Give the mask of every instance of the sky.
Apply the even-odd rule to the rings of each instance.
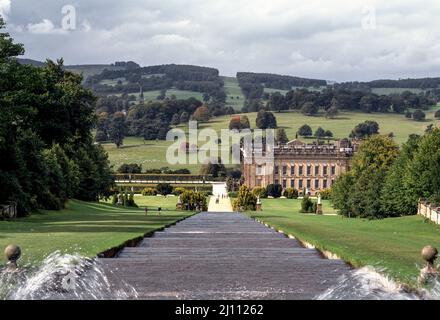
[[[203,65],[218,68],[221,74],[232,76],[241,71],[266,72],[338,81],[365,81],[385,78],[390,79],[440,76],[440,0],[302,0],[124,0],[0,0],[0,13],[7,21],[7,30],[16,41],[25,44],[26,57],[38,60],[64,58],[66,64],[82,64],[111,63],[115,61],[135,61],[143,66],[169,63]]]

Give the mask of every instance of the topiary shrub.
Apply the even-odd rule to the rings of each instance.
[[[314,203],[307,195],[303,197],[301,204],[301,208],[300,212],[303,213],[314,213]]]
[[[206,197],[203,193],[199,192],[195,192],[191,190],[185,190],[181,195],[182,206],[183,210],[192,211],[196,210],[198,209],[202,211],[206,211],[208,209],[207,204]]]
[[[166,183],[161,183],[156,186],[157,193],[158,192],[160,194],[166,196],[164,195],[172,194],[173,190],[173,188],[170,184]]]
[[[174,187],[173,194],[177,196],[178,196],[185,192],[186,190],[185,188],[181,187],[176,187],[175,189]]]
[[[250,191],[247,186],[244,185],[240,187],[238,194],[237,199],[235,199],[233,203],[233,207],[235,211],[255,211],[256,207],[257,197],[251,192]]]
[[[261,198],[267,198],[267,192],[265,188],[263,187],[255,187],[252,189],[252,193],[257,197],[259,196]]]
[[[281,197],[282,193],[282,189],[283,189],[281,185],[279,184],[269,184],[266,189],[267,191],[267,195],[273,197],[273,198],[277,198]]]
[[[145,196],[156,196],[157,194],[157,190],[154,188],[144,188],[142,191],[142,195]]]
[[[134,200],[134,193],[130,193],[130,195],[129,196],[125,195],[126,200],[124,201],[124,205],[128,207],[138,207]]]
[[[291,188],[286,188],[283,194],[283,196],[289,199],[297,199],[299,194],[298,190]]]
[[[331,189],[324,189],[319,191],[319,195],[321,196],[321,199],[326,200],[330,200],[331,198]]]

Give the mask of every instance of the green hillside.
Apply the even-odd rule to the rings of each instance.
[[[240,87],[238,83],[237,78],[233,77],[223,77],[225,93],[227,94],[226,104],[231,106],[236,110],[240,112],[245,102],[245,98]]]
[[[427,113],[427,120],[419,122],[407,119],[402,115],[397,115],[392,113],[386,114],[375,113],[371,114],[356,112],[341,112],[337,118],[333,119],[327,119],[322,116],[310,117],[294,112],[275,113],[279,127],[285,129],[289,139],[294,139],[298,128],[304,124],[309,124],[314,131],[320,126],[327,130],[331,130],[336,138],[344,138],[348,136],[354,126],[361,122],[368,120],[373,120],[378,122],[380,126],[380,133],[385,134],[393,132],[396,141],[400,144],[406,141],[409,135],[413,133],[422,134],[430,122],[440,126],[440,120],[434,120],[434,109]],[[148,141],[144,142],[142,138],[138,138],[130,137],[125,139],[123,148],[118,149],[111,143],[104,144],[104,148],[108,151],[111,163],[117,167],[124,163],[136,163],[143,164],[143,168],[159,168],[171,166],[166,161],[166,151],[171,142],[163,141]],[[199,129],[208,128],[212,128],[218,132],[222,129],[228,128],[230,116],[224,116],[211,119],[208,123],[201,124]],[[183,165],[172,166],[174,169],[183,168],[188,168],[194,173],[198,173],[200,165]],[[255,128],[256,113],[248,113],[252,128]],[[187,126],[180,126],[181,129],[187,130]]]

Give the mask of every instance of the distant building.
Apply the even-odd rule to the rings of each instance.
[[[274,158],[273,165],[269,164],[258,165],[257,158],[266,155],[254,153],[249,155],[244,151],[242,152],[243,160],[243,174],[245,181],[245,185],[252,189],[257,186],[265,187],[270,184],[278,184],[282,185],[283,189],[292,188],[299,190],[300,192],[304,190],[307,194],[314,195],[320,190],[330,188],[338,176],[349,170],[350,161],[357,148],[357,144],[353,144],[348,139],[338,140],[335,144],[306,144],[298,140],[291,141],[284,145],[274,146]]]

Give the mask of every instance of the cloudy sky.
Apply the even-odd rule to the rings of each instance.
[[[440,0],[282,0],[39,0],[0,0],[0,14],[6,17],[9,31],[17,41],[24,43],[26,48],[26,57],[40,60],[64,57],[67,64],[110,63],[119,60],[132,60],[144,65],[171,63],[182,63],[217,67],[223,75],[233,75],[238,71],[268,72],[341,81],[346,80],[368,80],[380,78],[392,78],[440,76]],[[76,19],[71,18],[72,7],[76,13]]]

